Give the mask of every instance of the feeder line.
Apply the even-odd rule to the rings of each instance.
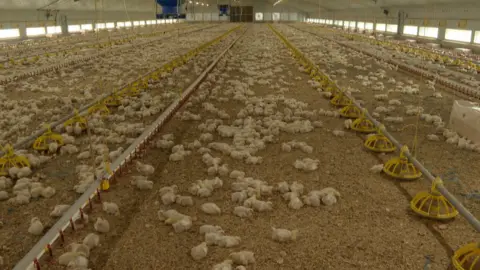
[[[436,184],[436,188],[440,194],[442,194],[457,210],[474,228],[478,232],[480,232],[480,223],[478,219],[452,194],[446,189],[442,182]],[[364,111],[365,117],[369,119],[382,133],[385,136],[398,148],[396,149],[402,149],[403,145],[398,141],[386,130],[384,125],[380,122],[373,118],[366,109],[361,106],[349,93],[343,92],[345,96],[349,98],[355,106]],[[428,180],[430,180],[432,184],[436,181],[436,177],[431,174],[414,156],[410,154],[410,151],[405,151],[404,154],[413,165],[423,173]],[[274,29],[272,25],[269,25],[279,37],[286,42],[290,43],[290,46],[294,46],[284,37],[282,38],[280,33]],[[309,59],[302,53],[302,57],[313,66],[316,68],[312,61]],[[338,89],[341,89],[336,82],[332,81]],[[294,48],[299,52],[299,49]],[[336,42],[341,45],[344,44]],[[302,31],[304,31],[299,29],[293,28]]]

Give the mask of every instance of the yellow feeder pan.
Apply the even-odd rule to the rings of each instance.
[[[364,144],[365,147],[371,151],[384,153],[393,152],[396,150],[396,146],[385,136],[381,133],[384,128],[383,124],[378,130],[378,133],[374,135],[369,136],[366,140]]]
[[[5,155],[0,158],[0,176],[8,176],[8,172],[10,168],[17,167],[17,168],[30,167],[30,164],[27,158],[23,156],[19,156],[15,154],[13,149],[11,145],[8,144],[4,147],[0,146]]]
[[[430,192],[420,192],[414,197],[410,203],[410,206],[413,211],[421,216],[434,219],[443,220],[451,219],[457,216],[458,212],[450,202],[446,200],[446,198],[439,193],[436,186],[443,186],[443,182],[438,176],[433,183]]]
[[[353,121],[352,126],[351,124],[351,129],[355,131],[367,133],[371,133],[376,131],[377,130],[375,126],[370,120],[365,117],[365,113],[366,109],[363,109],[362,114],[360,117]]]
[[[452,258],[452,263],[456,270],[476,270],[480,269],[480,243],[471,243],[462,247],[454,252],[454,256]]]
[[[122,98],[120,93],[116,92],[115,93],[109,96],[104,100],[104,104],[107,106],[116,107],[121,105],[121,100]]]
[[[64,125],[65,128],[69,126],[73,127],[78,123],[80,127],[84,130],[87,128],[87,120],[83,117],[79,115],[78,110],[75,109],[74,112],[74,116],[65,122]]]
[[[331,104],[335,106],[346,106],[352,104],[352,101],[347,97],[342,93],[344,92],[340,92],[340,93],[334,96],[330,101]]]
[[[388,175],[392,177],[397,179],[408,180],[414,180],[422,176],[422,174],[407,158],[404,153],[409,151],[407,146],[403,146],[400,153],[400,156],[391,159],[384,165],[383,172]]]
[[[45,151],[49,149],[49,144],[54,142],[58,144],[58,146],[60,146],[64,145],[63,137],[59,134],[55,133],[52,132],[50,126],[47,126],[47,131],[42,135],[35,140],[33,146],[34,149],[40,151]]]
[[[361,117],[362,113],[362,111],[356,106],[352,104],[351,104],[344,107],[340,110],[340,115],[347,118],[357,118]]]
[[[94,105],[89,108],[88,109],[88,113],[91,115],[96,113],[100,113],[101,116],[106,116],[110,114],[110,111],[105,104],[100,102]]]

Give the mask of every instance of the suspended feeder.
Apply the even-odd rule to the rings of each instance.
[[[343,94],[343,92],[341,92],[336,95],[330,100],[330,103],[335,106],[346,106],[352,104],[352,102],[348,97]]]
[[[30,167],[30,164],[27,158],[23,156],[17,155],[15,153],[12,146],[8,144],[4,147],[0,145],[0,147],[4,153],[4,154],[0,159],[0,176],[8,176],[9,174],[9,169],[15,167],[17,168]]]
[[[101,115],[102,116],[106,116],[110,114],[110,111],[104,103],[100,102],[94,105],[89,108],[88,109],[88,114],[90,115],[97,114],[97,113]]]
[[[455,251],[452,260],[453,267],[457,270],[476,270],[480,269],[480,243],[471,243],[466,245]]]
[[[403,146],[400,152],[400,156],[391,159],[384,165],[383,172],[388,175],[394,178],[404,180],[414,180],[422,176],[422,174],[408,159],[404,154],[409,151],[407,146]]]
[[[107,106],[113,107],[117,107],[121,105],[122,96],[121,95],[119,92],[116,92],[106,98],[104,101],[104,104]]]
[[[59,134],[55,133],[51,131],[51,127],[48,125],[46,126],[47,130],[43,135],[42,135],[35,140],[33,144],[33,149],[37,150],[38,151],[45,151],[49,150],[49,144],[52,143],[57,143],[58,146],[63,146],[64,144],[63,137]]]
[[[438,176],[432,184],[430,192],[420,192],[414,197],[410,203],[410,206],[413,211],[419,215],[428,218],[436,219],[441,220],[446,220],[451,219],[457,216],[458,212],[450,202],[442,195],[437,191],[437,186],[443,186],[443,182]]]
[[[344,107],[339,111],[340,115],[346,118],[358,118],[362,115],[362,111],[356,106],[352,104],[351,104]]]
[[[386,128],[383,125],[378,128],[377,133],[378,134],[369,135],[364,143],[364,146],[368,149],[374,152],[386,153],[393,152],[396,150],[396,146],[385,136],[384,136],[382,131]]]
[[[360,117],[353,121],[352,126],[351,124],[351,129],[355,131],[366,133],[372,133],[376,131],[377,130],[374,124],[368,119],[365,116],[366,109],[364,109],[362,110],[362,114]]]
[[[75,109],[74,112],[74,116],[68,120],[63,124],[65,128],[70,127],[74,128],[77,124],[78,125],[81,127],[82,131],[86,130],[87,126],[87,120],[79,114],[78,110]]]

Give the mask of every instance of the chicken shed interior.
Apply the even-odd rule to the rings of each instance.
[[[475,238],[480,230],[480,75],[480,1],[474,0],[22,0],[1,0],[0,5],[0,269],[29,270],[137,270],[185,270],[189,269],[236,270],[421,269],[480,270],[480,246]]]

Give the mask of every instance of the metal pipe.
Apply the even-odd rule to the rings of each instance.
[[[43,254],[46,246],[53,243],[58,237],[59,231],[63,231],[69,226],[70,218],[74,221],[78,219],[79,210],[84,208],[89,200],[95,193],[103,178],[110,179],[111,175],[105,174],[94,182],[75,202],[24,257],[16,265],[12,270],[24,270],[29,268],[34,260]],[[176,111],[182,106],[185,99],[189,97],[192,93],[211,70],[226,53],[243,35],[245,31],[234,40],[202,73],[182,94],[179,98],[172,102],[172,104],[157,118],[153,124],[146,128],[142,134],[113,162],[111,166],[114,172],[131,158],[141,144],[142,144],[159,130],[159,127],[166,123],[173,114]]]
[[[462,203],[442,185],[438,185],[437,189],[457,210],[474,228],[478,232],[480,232],[480,222],[468,209],[464,207]],[[425,176],[432,184],[436,177],[431,174],[420,162],[407,151],[404,154],[413,165],[422,172]],[[365,116],[378,128],[384,127],[384,125],[375,119],[369,114],[367,110],[362,107],[352,96],[345,92],[342,93],[346,96],[351,100],[354,105],[365,112]],[[382,134],[388,138],[399,150],[404,146],[398,141],[384,128],[382,130]],[[303,57],[311,63],[313,63],[310,59],[306,58],[304,54]],[[332,81],[339,90],[340,88],[336,82]]]

